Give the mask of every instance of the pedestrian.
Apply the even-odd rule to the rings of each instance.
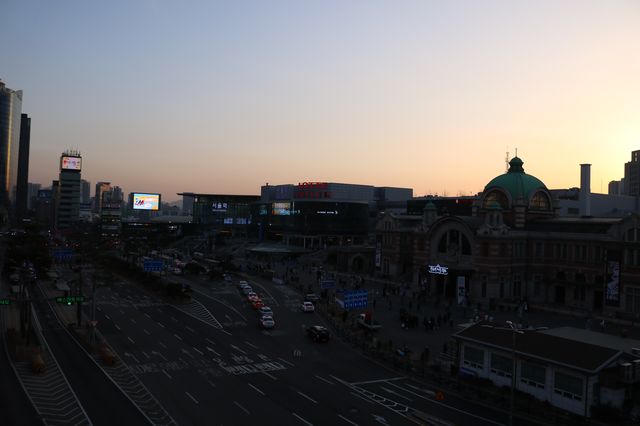
[[[600,323],[600,328],[601,332],[604,332],[605,330],[605,321],[603,318],[602,321]]]

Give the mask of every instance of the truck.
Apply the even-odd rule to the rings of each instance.
[[[363,313],[358,316],[357,321],[358,325],[371,331],[376,331],[382,328],[382,325],[376,321],[372,317],[371,312],[366,312],[368,313]]]

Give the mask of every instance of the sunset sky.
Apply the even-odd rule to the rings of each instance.
[[[32,117],[30,181],[48,185],[56,178],[60,152],[70,148],[82,151],[84,179],[110,181],[128,191],[162,192],[164,201],[178,199],[177,192],[257,194],[262,185],[319,181],[412,187],[415,195],[477,193],[493,177],[505,171],[505,153],[517,150],[526,170],[553,188],[579,186],[579,163],[592,163],[592,190],[606,193],[608,181],[620,178],[633,150],[640,149],[640,1],[626,1],[266,1],[177,1],[173,0],[61,1],[4,0],[0,9],[0,78],[12,89],[24,91],[23,111]]]

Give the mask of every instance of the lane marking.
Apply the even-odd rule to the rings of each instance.
[[[118,325],[114,323],[116,329],[120,331],[121,331],[121,329]]]
[[[358,424],[339,414],[338,417],[340,418],[348,423],[349,423],[355,426],[359,426]]]
[[[295,413],[292,413],[293,416],[297,418],[301,421],[309,426],[313,426],[313,424],[304,419]]]
[[[150,315],[146,313],[143,314],[148,318],[151,319]]]
[[[277,377],[274,376],[267,372],[263,371],[262,374],[263,374],[275,381],[276,380],[278,380]]]
[[[211,352],[215,354],[215,355],[219,357],[220,356],[221,356],[220,354],[213,349],[207,346],[206,349]]]
[[[287,364],[292,367],[296,366],[292,363],[282,358],[277,358],[281,361]]]
[[[206,341],[214,345],[216,345],[216,342],[215,342],[209,338],[205,338]]]
[[[142,354],[148,359],[150,359],[150,356],[144,351],[142,351]]]
[[[165,328],[165,327],[162,323],[158,322],[158,325],[163,328]]]
[[[135,344],[135,342],[131,337],[127,337],[128,340],[133,344]]]
[[[195,330],[192,328],[188,326],[184,327],[189,331],[193,333],[195,333]]]
[[[412,391],[405,388],[392,383],[388,383],[388,385],[395,387],[403,391],[423,399],[430,400],[431,400],[431,398],[427,398],[424,396]],[[414,386],[410,384],[404,384],[407,386],[411,387],[415,389],[424,391],[425,393],[433,398],[435,398],[435,392],[424,389]]]
[[[244,342],[244,343],[251,347],[255,349],[259,349],[259,347],[247,341]]]
[[[240,352],[241,353],[246,355],[246,352],[241,349],[238,347],[232,344],[231,346],[230,344],[231,348],[232,348]]]
[[[367,381],[355,382],[349,383],[352,385],[356,385],[356,386],[376,383],[393,381],[398,380],[406,379],[406,377],[402,376],[404,377],[398,377],[387,379],[383,379]]]
[[[239,403],[236,401],[234,401],[234,404],[238,407],[248,415],[250,415],[250,412]]]
[[[136,324],[136,323],[135,319],[131,318],[130,319],[132,323]]]
[[[198,400],[195,399],[190,393],[185,391],[185,394],[197,404],[199,404]]]
[[[167,349],[167,347],[163,342],[159,341],[158,344],[164,348]]]
[[[248,383],[249,388],[250,387],[259,393],[264,396],[265,394],[264,392],[256,387],[250,383]]]
[[[313,399],[307,395],[299,391],[297,393],[310,401],[316,404],[317,404],[317,401]]]
[[[413,402],[413,400],[391,389],[382,386],[379,388],[383,390],[386,392],[399,397],[407,400],[408,401]]]
[[[170,317],[173,321],[178,322],[178,321],[174,316],[170,316]]]
[[[351,394],[352,395],[370,404],[374,404],[374,402],[373,402],[367,398],[366,398],[358,393],[354,392],[350,392]]]
[[[156,351],[152,351],[152,354],[154,354],[160,357],[165,361],[168,361],[166,357],[162,354]]]
[[[192,348],[201,355],[204,355],[204,353],[198,349],[194,347]]]
[[[150,335],[150,333],[145,329],[143,329],[143,332],[148,335]]]
[[[207,380],[208,384],[215,388],[217,387],[214,383],[209,380],[208,381]]]
[[[334,383],[328,380],[317,375],[315,375],[316,378],[330,385],[334,385]]]
[[[176,334],[173,335],[178,339],[182,341],[183,339],[179,336]]]
[[[167,378],[172,379],[172,377],[167,371],[163,369],[162,371],[165,375]]]
[[[111,320],[110,316],[105,314],[105,318],[109,320]]]
[[[230,336],[232,336],[232,333],[229,332],[223,329],[220,329],[220,331]]]

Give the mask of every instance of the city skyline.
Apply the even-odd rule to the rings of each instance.
[[[293,3],[233,5],[196,2],[190,8],[161,1],[91,5],[71,1],[66,7],[15,1],[5,6],[0,21],[0,37],[7,42],[7,61],[0,74],[7,87],[24,92],[22,111],[33,117],[29,181],[47,185],[57,176],[60,151],[77,147],[83,155],[83,180],[115,182],[127,191],[161,192],[165,201],[174,201],[178,192],[258,194],[261,185],[320,181],[414,188],[414,194],[477,194],[490,179],[503,172],[506,151],[513,156],[517,147],[526,172],[542,179],[551,189],[579,186],[579,163],[593,163],[592,191],[606,193],[608,181],[621,179],[630,152],[640,148],[640,59],[636,47],[640,41],[640,6],[634,2],[544,2],[513,4],[501,2],[430,4],[408,2],[401,8],[390,3],[301,5]]]

